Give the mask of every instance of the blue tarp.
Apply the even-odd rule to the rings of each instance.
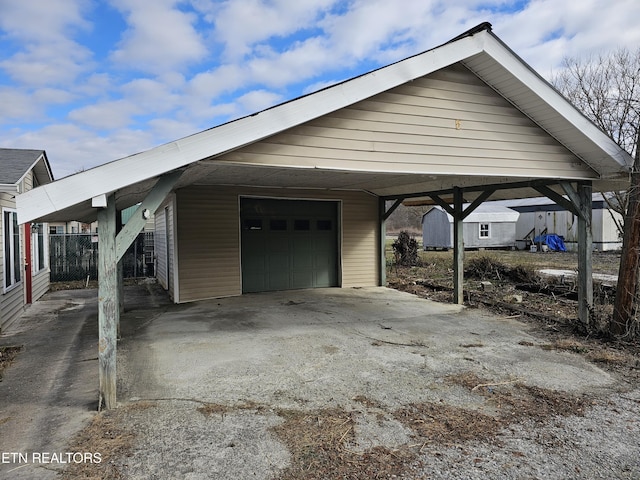
[[[554,251],[558,251],[565,252],[566,248],[562,237],[558,235],[552,234],[548,234],[535,237],[533,242],[536,244],[546,244],[550,250]]]

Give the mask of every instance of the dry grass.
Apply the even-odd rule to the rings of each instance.
[[[137,410],[152,408],[156,405],[152,402],[139,402],[113,410],[108,410],[96,414],[89,425],[78,433],[69,446],[69,451],[101,453],[101,463],[71,463],[61,474],[61,478],[65,480],[88,479],[94,480],[107,479],[121,479],[126,478],[120,468],[120,460],[130,455],[135,443],[136,435],[125,420],[128,413]]]
[[[0,346],[0,381],[2,381],[3,376],[5,369],[9,367],[13,362],[15,358],[22,349],[22,346]]]
[[[392,478],[401,474],[410,462],[414,460],[415,455],[407,448],[393,450],[381,447],[376,447],[361,453],[350,450],[349,446],[355,439],[354,431],[355,421],[353,414],[342,409],[336,408],[312,412],[280,411],[279,415],[284,418],[284,422],[272,430],[287,446],[291,454],[291,465],[278,476],[279,480],[318,479],[335,479],[342,478],[367,480]]]

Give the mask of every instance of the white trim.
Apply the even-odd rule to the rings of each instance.
[[[489,239],[491,238],[491,223],[487,222],[483,222],[478,224],[478,229],[479,227],[478,234],[478,238],[482,240]],[[487,235],[483,235],[483,226],[486,226]]]
[[[180,303],[180,287],[178,265],[179,265],[178,258],[178,253],[179,251],[178,246],[177,223],[178,220],[177,215],[177,204],[175,194],[170,194],[170,202],[172,207],[169,211],[172,218],[172,228],[171,232],[173,240],[173,254],[171,258],[171,268],[173,272],[173,291],[174,303]],[[169,271],[169,266],[167,261],[167,268]],[[169,245],[167,245],[167,250],[169,249]],[[167,232],[168,230],[168,224],[167,226]]]
[[[3,294],[11,291],[22,285],[23,281],[21,256],[21,252],[23,240],[23,236],[20,224],[17,225],[18,231],[18,265],[15,265],[15,243],[13,240],[16,233],[14,227],[13,220],[10,224],[5,223],[5,213],[17,214],[16,209],[4,207],[2,209],[2,246],[3,268],[2,274]],[[8,268],[10,270],[12,278],[12,283],[8,286],[6,281]],[[7,259],[6,252],[7,242],[9,245],[10,253]],[[8,227],[8,233],[10,237],[9,243],[5,234]],[[19,279],[16,279],[16,272],[20,273]]]

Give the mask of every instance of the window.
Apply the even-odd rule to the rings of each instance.
[[[332,221],[330,220],[318,220],[317,223],[317,230],[322,231],[328,231],[332,230]]]
[[[286,231],[287,229],[287,220],[285,219],[274,219],[270,220],[270,230],[275,231]]]
[[[243,229],[246,230],[262,230],[262,220],[260,219],[248,218],[250,219],[245,219],[243,222]]]
[[[20,232],[17,220],[17,213],[12,210],[3,210],[3,232],[4,254],[4,285],[5,291],[13,287],[21,280],[20,261]]]
[[[482,238],[489,238],[490,236],[490,224],[486,223],[481,223],[479,226],[479,237]]]
[[[304,219],[298,219],[294,220],[294,230],[299,231],[306,231],[310,230],[310,220]]]
[[[45,233],[45,224],[33,224],[31,229],[32,261],[32,272],[35,274],[46,268],[46,256],[45,249],[46,247],[44,231]]]

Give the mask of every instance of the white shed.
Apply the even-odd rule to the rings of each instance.
[[[578,240],[576,215],[545,197],[534,198],[500,201],[494,203],[513,209],[520,213],[516,228],[516,241],[518,249],[525,249],[534,237],[543,234],[556,234],[563,237],[567,250],[577,251]],[[622,246],[622,241],[616,225],[616,220],[622,224],[623,217],[618,213],[609,209],[601,193],[593,193],[592,198],[592,220],[593,250],[600,251],[619,250]]]
[[[463,220],[463,235],[464,247],[472,249],[479,248],[514,248],[516,244],[516,223],[519,217],[519,213],[506,207],[487,204],[482,204]],[[423,246],[425,250],[435,248],[453,248],[453,217],[440,207],[435,207],[422,216]]]

